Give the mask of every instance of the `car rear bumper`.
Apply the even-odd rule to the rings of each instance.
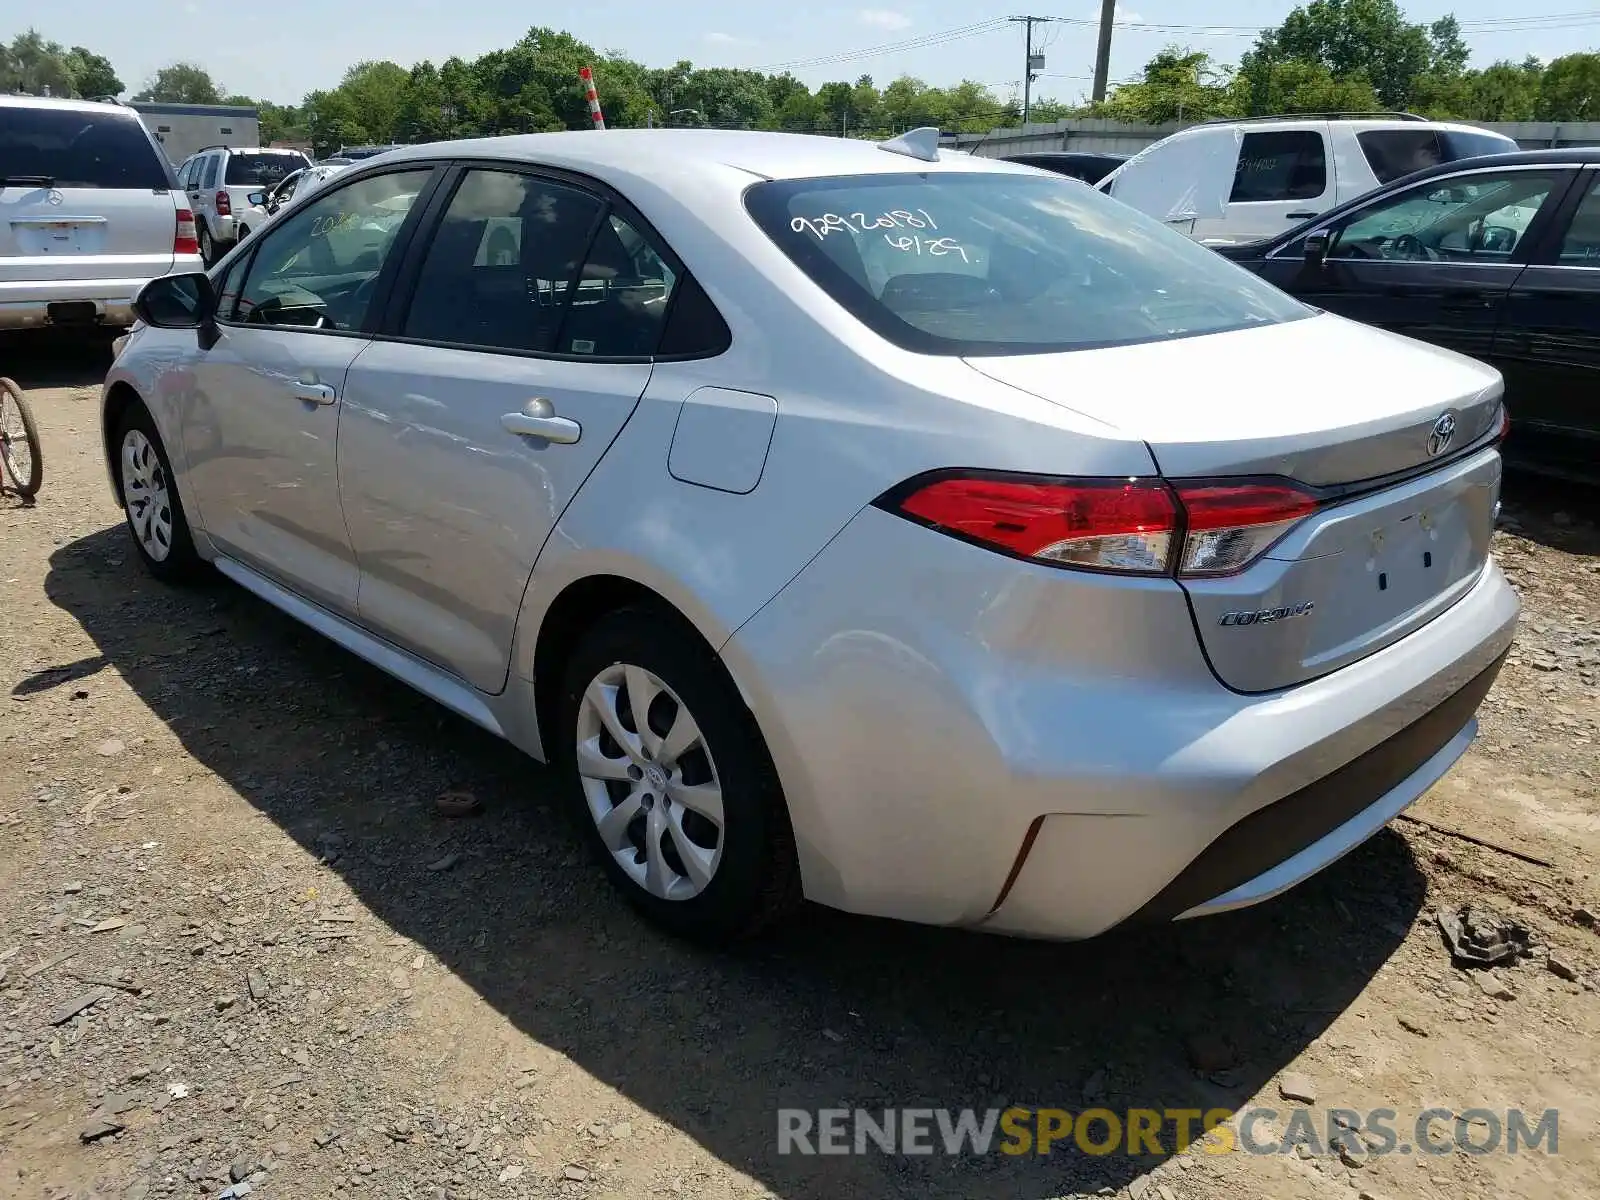
[[[55,280],[0,281],[0,329],[26,329],[56,326],[96,326],[121,327],[131,325],[134,319],[132,301],[150,278],[135,277]],[[172,262],[172,272],[203,270],[198,256],[182,256]]]
[[[1220,911],[1268,899],[1337,859],[1423,793],[1465,751],[1474,730],[1473,714],[1512,641],[1520,605],[1493,562],[1457,604],[1401,641],[1318,680],[1278,692],[1248,696],[1221,687],[1201,656],[1181,591],[1172,581],[1108,579],[1012,561],[869,508],[731,641],[722,653],[762,726],[785,788],[808,898],[846,910],[1032,937],[1091,937],[1133,918],[1168,919]]]

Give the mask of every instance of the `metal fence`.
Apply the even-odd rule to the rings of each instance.
[[[1079,118],[1012,128],[998,128],[983,134],[963,134],[943,139],[943,144],[988,157],[1028,152],[1069,150],[1132,154],[1189,124],[1144,125],[1107,119]],[[1600,122],[1549,122],[1491,123],[1473,122],[1483,128],[1509,135],[1525,149],[1574,146],[1600,145]]]

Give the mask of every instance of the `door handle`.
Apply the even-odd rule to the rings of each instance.
[[[501,418],[502,427],[513,434],[540,439],[556,444],[572,444],[578,442],[581,436],[581,426],[574,420],[556,415],[553,405],[546,398],[535,398],[527,403],[521,411],[504,414]]]
[[[1315,212],[1311,211],[1303,211],[1301,212],[1293,212],[1286,214],[1286,219],[1291,220],[1309,220],[1319,215]]]
[[[322,384],[298,382],[293,385],[292,391],[295,398],[308,403],[319,405],[331,405],[337,401],[337,393],[333,386]]]

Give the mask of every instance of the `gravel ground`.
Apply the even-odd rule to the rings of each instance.
[[[184,1196],[1027,1198],[1111,1194],[1177,1200],[1235,1197],[1545,1197],[1600,1195],[1600,1010],[1597,1006],[1600,833],[1600,501],[1594,492],[1514,480],[1496,548],[1528,604],[1520,642],[1483,712],[1483,738],[1413,814],[1452,833],[1405,820],[1280,902],[1226,918],[1066,946],[1019,943],[809,911],[775,939],[736,955],[705,955],[644,929],[604,886],[541,768],[221,581],[195,591],[164,588],[141,573],[106,485],[96,425],[103,345],[0,342],[0,363],[29,390],[46,442],[46,485],[36,507],[0,502],[0,1198]],[[1273,1155],[890,1157],[778,1156],[776,1108],[1033,1105],[1077,1108],[1311,1109],[1397,1109],[1401,1127],[1424,1107],[1561,1110],[1559,1154]],[[1434,915],[1471,901],[1527,928],[1530,955],[1491,974],[1453,968]],[[440,814],[438,796],[468,790],[482,809],[465,820]]]

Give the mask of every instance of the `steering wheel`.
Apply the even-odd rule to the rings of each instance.
[[[1416,236],[1408,233],[1397,236],[1390,245],[1395,257],[1407,261],[1432,261],[1434,257]]]

